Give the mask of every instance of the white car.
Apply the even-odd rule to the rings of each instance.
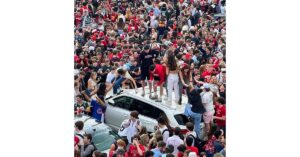
[[[156,120],[160,115],[165,114],[168,118],[172,127],[178,126],[182,129],[182,133],[185,134],[187,131],[185,125],[187,121],[188,123],[188,118],[184,114],[184,108],[187,101],[187,97],[183,95],[182,98],[182,105],[176,105],[176,109],[172,109],[170,106],[166,105],[166,101],[162,99],[162,102],[156,102],[149,98],[149,91],[147,87],[145,89],[145,97],[141,96],[142,90],[140,87],[137,92],[133,89],[125,89],[117,95],[111,96],[108,95],[106,98],[106,102],[108,103],[105,115],[105,123],[110,126],[114,129],[119,129],[123,120],[128,119],[131,111],[137,110],[139,113],[139,118],[142,124],[142,125],[146,126],[148,132],[150,133],[154,132],[154,128],[157,124]],[[175,100],[171,103],[175,104]]]
[[[110,148],[111,144],[115,142],[115,140],[120,139],[116,132],[112,131],[112,130],[110,127],[103,123],[99,123],[95,121],[95,119],[89,116],[84,115],[82,116],[75,116],[74,118],[74,122],[78,121],[82,121],[84,122],[84,126],[83,130],[87,133],[91,134],[92,136],[92,142],[94,143],[98,150],[99,150],[102,152],[108,153]]]

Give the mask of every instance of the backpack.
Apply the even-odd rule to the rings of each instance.
[[[199,153],[205,151],[203,148],[203,146],[208,142],[206,141],[202,141],[197,137],[196,137],[191,134],[187,135],[191,137],[194,139],[194,147],[197,147],[198,149],[198,151]]]
[[[167,126],[167,129],[163,130],[162,135],[167,131],[169,132],[169,137],[173,136],[173,128],[172,128],[169,126]]]
[[[93,142],[89,143],[91,144],[85,146],[84,148],[85,150],[88,146],[92,145],[94,148],[91,152],[91,153],[86,156],[88,157],[92,157],[93,152],[96,150],[97,150],[97,149]]]
[[[80,134],[76,134],[76,136],[78,136],[82,138],[83,140],[84,138],[84,136]]]

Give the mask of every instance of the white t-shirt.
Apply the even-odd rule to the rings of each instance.
[[[77,136],[79,138],[79,143],[78,143],[79,145],[84,145],[84,143],[83,143],[83,138],[82,137],[84,136],[85,132],[84,130],[82,130],[78,132],[75,132],[75,136]],[[80,135],[78,135],[79,133]],[[81,135],[81,136],[80,136]]]
[[[130,72],[126,71],[125,76],[126,79],[131,79],[133,77],[128,73]]]
[[[123,136],[127,136],[129,124],[130,124],[129,121],[129,119],[127,119],[122,122],[121,127],[118,131],[118,135],[122,137]]]
[[[204,108],[205,106],[206,112],[214,111],[213,100],[213,93],[211,91],[207,92],[205,92],[205,91],[201,93],[202,101]]]
[[[178,151],[177,147],[182,144],[184,144],[183,140],[181,140],[179,136],[175,135],[173,135],[173,136],[168,138],[167,141],[166,145],[173,145],[174,146],[174,150],[172,154],[176,156],[178,152]]]
[[[140,125],[141,126],[142,125],[140,121],[138,120],[134,121],[136,122],[131,121],[130,124],[127,129],[128,129],[127,132],[127,138],[130,144],[132,142],[131,139],[132,137],[138,133],[138,132],[137,126]]]
[[[107,74],[106,82],[109,83],[113,83],[110,81],[112,81],[115,76],[114,77],[114,72],[111,72]]]
[[[164,142],[167,143],[167,139],[169,138],[169,131],[165,131],[164,133],[162,132],[166,129],[168,129],[167,126],[162,127],[164,128],[159,128],[160,132],[162,133],[163,139]]]

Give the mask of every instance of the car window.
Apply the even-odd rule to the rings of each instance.
[[[133,98],[132,98],[125,96],[120,96],[122,97],[118,97],[114,99],[115,104],[113,104],[117,107],[118,107],[128,110],[132,111],[131,109],[131,105],[133,102]]]
[[[174,115],[175,118],[179,125],[185,125],[188,121],[188,119],[185,115],[181,114],[177,114],[179,115]]]
[[[132,111],[133,110],[137,110],[140,114],[151,118],[156,119],[161,115],[165,113],[164,112],[158,108],[155,107],[149,104],[138,100],[134,100],[134,105],[131,106]]]

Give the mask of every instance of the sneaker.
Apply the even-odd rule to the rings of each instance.
[[[158,102],[162,102],[162,98],[158,98],[154,101]]]
[[[180,101],[179,100],[177,104],[179,105],[182,105],[182,102]]]
[[[174,104],[172,104],[170,105],[171,109],[175,109],[174,110],[176,109],[176,105]]]
[[[149,98],[154,100],[158,98],[158,96],[156,95],[152,96],[151,94],[149,97]]]
[[[143,91],[141,95],[142,96],[144,97],[145,96],[145,92]]]

